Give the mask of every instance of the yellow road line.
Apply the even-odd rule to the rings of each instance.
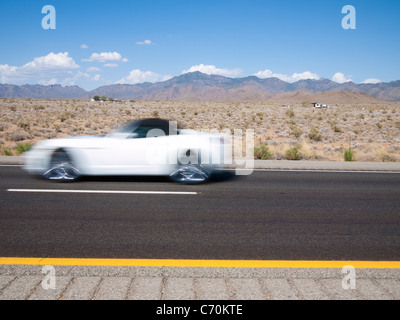
[[[400,261],[317,261],[309,260],[305,261],[291,260],[197,260],[175,259],[102,259],[80,258],[30,258],[0,257],[0,265],[40,265],[95,266],[117,266],[160,267],[210,267],[255,268],[342,268],[345,266],[350,265],[356,268],[383,268],[400,269]]]

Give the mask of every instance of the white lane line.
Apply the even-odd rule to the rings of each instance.
[[[89,194],[87,193],[108,194],[164,194],[185,195],[196,195],[198,192],[189,192],[167,191],[127,191],[105,190],[72,190],[50,189],[7,189],[8,192],[28,192],[35,193],[84,193]]]

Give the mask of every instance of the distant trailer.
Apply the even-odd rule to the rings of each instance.
[[[317,103],[312,103],[312,105],[316,108],[330,108],[330,106],[325,104]]]

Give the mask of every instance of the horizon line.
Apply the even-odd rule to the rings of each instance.
[[[288,84],[293,84],[297,83],[301,81],[309,81],[307,80],[316,81],[322,81],[326,80],[333,83],[340,85],[350,84],[361,85],[370,85],[387,84],[400,81],[400,79],[387,81],[380,81],[376,83],[365,83],[363,82],[357,83],[351,80],[340,83],[330,79],[322,77],[318,79],[309,78],[297,80],[298,81],[291,82],[283,80],[277,77],[271,77],[261,78],[255,75],[250,75],[242,77],[232,77],[216,74],[209,74],[199,71],[194,71],[190,72],[187,72],[180,75],[174,76],[166,80],[159,81],[153,82],[148,81],[135,83],[116,83],[100,85],[94,89],[86,89],[76,84],[72,85],[63,85],[60,83],[51,84],[29,83],[20,84],[8,83],[0,83],[0,85],[26,86],[58,87],[66,88],[71,87],[77,87],[82,89],[87,92],[93,91],[101,87],[107,86],[118,85],[128,85],[153,84],[166,82],[172,79],[181,77],[188,74],[200,74],[208,76],[216,76],[225,78],[230,79],[235,79],[256,78],[260,80],[275,79]]]

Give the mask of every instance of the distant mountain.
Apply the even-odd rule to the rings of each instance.
[[[377,99],[391,101],[400,101],[400,80],[386,83],[368,84],[357,84],[350,82],[340,84],[327,79],[311,80],[313,79],[300,80],[293,83],[289,83],[276,78],[261,79],[254,76],[239,78],[231,78],[218,75],[209,75],[199,72],[191,72],[157,83],[123,84],[105,85],[89,92],[76,86],[63,87],[59,85],[44,86],[40,85],[24,85],[20,86],[7,84],[0,84],[0,97],[19,98],[64,98],[87,99],[96,95],[110,97],[117,99],[178,100],[186,99],[199,100],[261,100],[282,97],[308,97],[312,94],[331,92],[347,92],[360,93],[361,95],[348,95],[346,96],[364,100],[369,96]]]
[[[13,98],[29,98],[70,99],[68,98],[81,99],[88,98],[89,96],[87,92],[83,89],[77,86],[71,86],[63,87],[60,85],[50,85],[46,86],[42,85],[24,85],[20,86],[8,84],[0,84],[0,97]]]

